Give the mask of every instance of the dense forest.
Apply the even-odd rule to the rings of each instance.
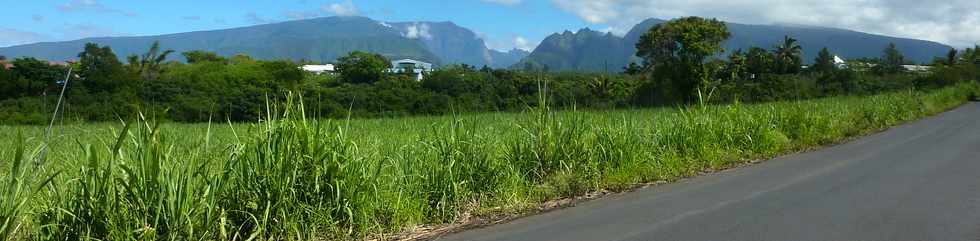
[[[768,49],[760,47],[743,50],[722,50],[722,42],[730,37],[724,23],[690,16],[654,26],[636,44],[637,56],[644,60],[614,73],[550,72],[541,68],[501,69],[463,65],[442,66],[418,82],[411,76],[387,73],[390,62],[380,55],[355,51],[337,60],[338,73],[318,75],[302,71],[297,62],[257,60],[244,55],[224,57],[212,52],[198,51],[175,53],[153,43],[142,56],[127,56],[122,62],[109,46],[87,44],[76,62],[60,65],[31,58],[1,59],[11,67],[0,67],[0,124],[38,124],[49,122],[64,84],[64,121],[110,121],[142,113],[180,122],[223,121],[253,121],[262,119],[268,103],[279,101],[291,92],[301,94],[311,115],[322,117],[380,117],[492,111],[519,111],[540,101],[539,93],[545,93],[551,105],[562,108],[615,108],[680,105],[701,102],[757,102],[804,99],[840,95],[860,95],[916,88],[931,88],[977,79],[980,74],[980,47],[951,51],[947,57],[936,59],[928,72],[910,72],[901,66],[907,62],[894,45],[883,46],[881,58],[856,60],[843,65],[834,63],[834,57],[824,48],[810,66],[803,65],[802,48],[792,36],[786,36],[783,43]],[[172,61],[174,54],[181,54],[187,62]],[[702,33],[693,38],[685,33],[691,31]],[[73,72],[66,83],[65,78],[70,66]]]

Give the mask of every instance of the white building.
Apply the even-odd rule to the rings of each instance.
[[[917,65],[902,65],[902,67],[906,70],[911,72],[922,73],[926,73],[930,71],[932,67],[931,66]]]
[[[330,73],[334,72],[336,70],[334,65],[332,64],[326,64],[322,65],[303,65],[301,68],[305,71],[317,74]]]
[[[834,55],[834,64],[837,68],[842,69],[844,69],[848,67],[846,61],[842,58],[836,55]]]
[[[388,70],[391,73],[405,73],[410,72],[416,74],[416,81],[421,81],[426,73],[433,71],[433,65],[430,63],[420,61],[411,59],[402,59],[400,60],[391,61],[392,68]]]

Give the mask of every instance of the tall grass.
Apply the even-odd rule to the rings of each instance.
[[[378,176],[379,165],[360,158],[357,146],[348,139],[344,128],[329,121],[309,121],[303,115],[302,103],[294,105],[290,99],[283,111],[272,111],[283,115],[277,117],[271,114],[261,130],[253,140],[237,146],[228,163],[224,173],[231,187],[223,194],[222,205],[230,213],[229,218],[236,235],[263,238],[295,236],[299,239],[309,239],[317,237],[301,235],[319,235],[314,231],[321,230],[341,231],[345,234],[352,234],[354,227],[362,227],[370,225],[364,217],[372,216],[368,204],[375,190],[374,177]]]
[[[55,174],[43,180],[38,180],[43,177],[37,175],[38,167],[28,162],[38,158],[37,152],[27,153],[25,149],[24,139],[19,133],[16,138],[16,143],[11,157],[9,157],[3,152],[0,153],[3,158],[11,158],[8,168],[9,172],[0,179],[0,224],[0,238],[7,240],[22,239],[28,236],[31,231],[32,221],[27,215],[29,215],[30,203],[34,201],[35,195],[52,180]]]
[[[861,97],[839,97],[815,100],[759,104],[701,105],[676,109],[629,110],[602,112],[553,111],[543,104],[524,113],[364,120],[307,120],[302,102],[291,98],[281,104],[271,104],[264,122],[249,124],[171,124],[139,119],[116,124],[73,126],[53,140],[47,162],[40,168],[25,164],[37,156],[27,148],[38,143],[38,139],[22,138],[0,142],[15,149],[0,151],[2,162],[0,217],[0,237],[4,240],[309,240],[352,239],[397,232],[420,225],[456,222],[474,215],[491,215],[526,211],[545,201],[585,194],[603,189],[622,190],[642,183],[673,180],[713,170],[728,168],[753,160],[832,143],[953,108],[977,93],[977,85],[967,84],[926,92],[912,91]],[[5,132],[41,133],[34,127],[0,127]]]

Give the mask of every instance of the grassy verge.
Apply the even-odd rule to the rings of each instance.
[[[24,137],[0,142],[4,146],[17,147],[0,149],[2,175],[0,189],[4,194],[0,209],[0,238],[7,240],[304,240],[360,238],[378,233],[396,233],[417,225],[451,223],[469,215],[489,215],[525,212],[544,202],[606,189],[623,190],[643,182],[670,181],[711,170],[728,168],[752,160],[836,142],[953,108],[975,95],[978,86],[965,84],[926,92],[904,92],[862,97],[846,97],[752,105],[701,106],[677,109],[628,110],[601,112],[554,112],[542,107],[522,114],[497,114],[346,121],[305,119],[303,105],[290,102],[273,109],[265,122],[252,124],[158,124],[151,121],[70,126],[52,138],[43,159],[28,147],[43,142],[38,127],[0,127],[10,137],[22,132]]]

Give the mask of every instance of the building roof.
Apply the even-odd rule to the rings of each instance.
[[[73,62],[69,61],[48,61],[49,65],[56,66],[68,66]]]
[[[412,59],[402,59],[400,60],[395,60],[391,62],[394,63],[408,63],[425,64],[431,64],[426,62]]]
[[[925,72],[931,70],[932,67],[930,66],[916,65],[902,65],[903,68],[909,71],[916,72]]]
[[[836,55],[834,57],[834,63],[837,64],[844,64],[847,62],[844,59]]]
[[[402,59],[400,60],[391,61],[391,63],[394,68],[398,68],[400,64],[413,64],[417,67],[415,68],[420,68],[428,70],[432,69],[433,64],[413,59]]]
[[[330,72],[335,71],[335,66],[332,64],[325,64],[323,65],[303,65],[301,68],[306,71],[311,72]]]

